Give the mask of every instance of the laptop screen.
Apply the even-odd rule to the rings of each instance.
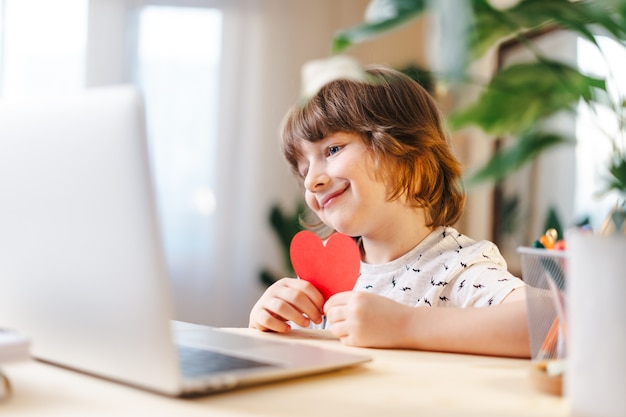
[[[16,328],[32,339],[31,352],[37,358],[103,375],[141,383],[145,379],[173,381],[178,372],[173,358],[171,364],[163,363],[163,357],[176,357],[169,326],[172,313],[169,285],[157,223],[147,152],[142,95],[132,87],[119,86],[93,89],[62,97],[0,101],[0,326]]]

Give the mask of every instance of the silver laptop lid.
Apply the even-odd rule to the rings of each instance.
[[[169,326],[172,309],[152,193],[141,95],[134,88],[121,86],[89,90],[63,97],[0,101],[0,325],[14,327],[32,337],[32,354],[37,358],[156,390],[175,394],[179,389],[179,371]]]
[[[68,96],[18,102],[0,102],[0,326],[16,328],[31,338],[33,356],[49,362],[170,395],[180,395],[219,391],[245,385],[330,370],[368,361],[368,357],[289,343],[279,343],[193,325],[171,327],[172,311],[170,292],[152,192],[141,95],[131,87],[107,87]],[[262,366],[250,369],[230,368],[183,380],[175,340],[189,348],[209,348],[219,353],[235,355],[247,361],[263,362]]]

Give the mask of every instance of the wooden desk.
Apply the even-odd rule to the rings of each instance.
[[[0,403],[0,414],[13,417],[28,416],[62,417],[131,416],[275,416],[296,417],[319,416],[397,417],[404,416],[478,416],[482,417],[541,416],[555,417],[569,415],[569,409],[564,399],[539,392],[531,385],[528,374],[529,361],[512,359],[413,351],[361,349],[343,346],[324,331],[294,331],[288,336],[262,333],[247,329],[232,329],[232,331],[248,333],[264,337],[287,337],[332,348],[358,351],[372,356],[374,360],[363,366],[326,374],[301,378],[194,399],[173,399],[38,362],[24,362],[3,365],[4,372],[10,377],[14,391],[11,398]]]

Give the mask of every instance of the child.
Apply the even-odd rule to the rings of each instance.
[[[264,331],[287,332],[294,325],[305,327],[321,323],[325,314],[327,327],[345,344],[366,347],[415,349],[523,357],[529,357],[529,351],[524,282],[510,274],[496,246],[488,241],[474,241],[450,227],[460,218],[465,198],[460,182],[461,166],[451,152],[438,108],[428,93],[417,83],[405,75],[386,67],[367,67],[368,80],[338,79],[328,82],[309,100],[294,107],[287,115],[282,133],[284,155],[292,169],[303,182],[307,204],[328,231],[321,236],[326,237],[335,231],[355,237],[362,253],[361,271],[353,291],[337,293],[325,302],[319,291],[305,280],[283,278],[268,288],[251,310],[249,326]]]

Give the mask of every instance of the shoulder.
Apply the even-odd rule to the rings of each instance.
[[[463,257],[469,259],[473,258],[477,260],[492,260],[497,262],[504,261],[496,245],[492,242],[485,240],[476,241],[468,236],[461,233],[453,227],[446,226],[442,226],[433,230],[424,242],[422,255],[430,257],[446,255],[456,257]]]
[[[460,233],[449,226],[448,231],[447,246],[456,248],[454,252],[457,253],[459,258],[469,265],[479,263],[492,263],[506,269],[507,265],[497,246],[493,242],[486,240],[475,240],[467,236]]]

